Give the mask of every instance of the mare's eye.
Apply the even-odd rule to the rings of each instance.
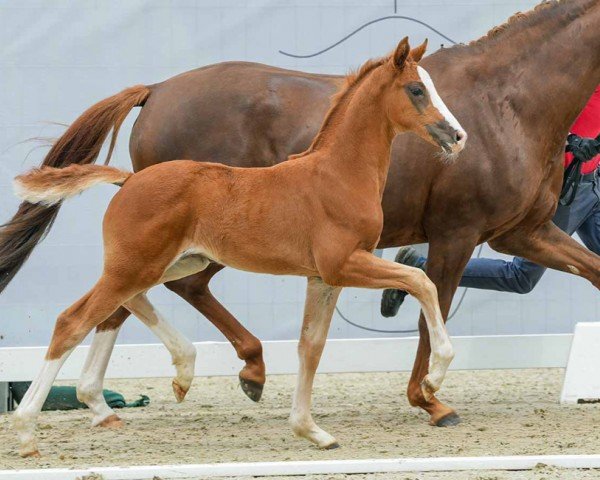
[[[409,90],[412,95],[417,96],[422,96],[424,95],[424,91],[419,87],[410,87]]]

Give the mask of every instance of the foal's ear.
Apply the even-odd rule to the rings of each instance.
[[[408,37],[404,37],[399,43],[394,52],[392,57],[394,66],[399,69],[402,70],[407,59],[410,53],[410,45],[409,47]]]
[[[422,44],[417,47],[413,48],[410,52],[410,56],[414,61],[418,63],[421,60],[425,53],[427,47],[428,41],[428,39],[425,39],[425,40]]]

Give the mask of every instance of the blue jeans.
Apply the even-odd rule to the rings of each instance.
[[[498,259],[478,258],[471,259],[464,270],[460,286],[465,287],[519,293],[524,294],[530,292],[540,280],[547,268],[520,257],[514,257],[512,261],[506,261]],[[552,221],[562,230],[571,235],[576,232],[589,250],[600,255],[600,178],[590,181],[585,181],[580,184],[575,198],[570,206],[559,205]],[[426,258],[421,257],[422,264],[426,263]]]

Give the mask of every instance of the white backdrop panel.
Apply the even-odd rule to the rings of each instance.
[[[343,73],[369,57],[387,53],[404,34],[416,44],[428,36],[432,50],[450,42],[427,28],[409,20],[388,19],[369,26],[331,50],[309,58],[290,58],[279,51],[306,55],[320,51],[371,20],[395,14],[419,19],[459,43],[475,39],[516,11],[529,9],[536,1],[473,0],[347,1],[156,0],[152,1],[24,0],[0,4],[0,221],[8,220],[19,204],[11,192],[10,179],[23,170],[39,163],[47,149],[35,149],[35,143],[19,143],[31,137],[57,137],[65,128],[47,122],[70,123],[91,104],[132,84],[156,83],[182,71],[225,60],[246,60],[317,72]],[[0,347],[47,344],[56,315],[92,286],[101,271],[100,220],[115,187],[107,186],[93,189],[63,206],[54,228],[0,298]],[[600,298],[584,280],[550,271],[532,294],[526,296],[470,291],[460,311],[450,324],[452,334],[571,333],[574,322],[596,320]],[[218,275],[212,286],[214,293],[241,320],[262,339],[296,339],[303,305],[304,283],[302,279],[253,275],[229,270]],[[397,319],[385,320],[378,314],[380,293],[349,289],[341,296],[340,309],[355,322],[382,329],[415,328],[418,310],[412,298]],[[194,341],[223,340],[222,336],[186,303],[160,286],[151,293],[152,299],[169,318]],[[129,168],[128,135],[138,110],[134,110],[122,129],[113,164]],[[154,341],[136,319],[126,324],[119,341],[125,343]],[[353,328],[335,316],[331,336],[339,339],[382,335]],[[498,256],[486,247],[484,255]],[[393,250],[384,254],[391,259]]]

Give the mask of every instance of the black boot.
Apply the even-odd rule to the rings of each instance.
[[[392,317],[396,315],[400,307],[408,294],[406,291],[394,289],[385,289],[382,295],[381,305],[380,310],[383,317]],[[424,269],[424,265],[420,260],[420,256],[414,248],[410,246],[400,248],[395,258],[395,262],[414,267]]]

